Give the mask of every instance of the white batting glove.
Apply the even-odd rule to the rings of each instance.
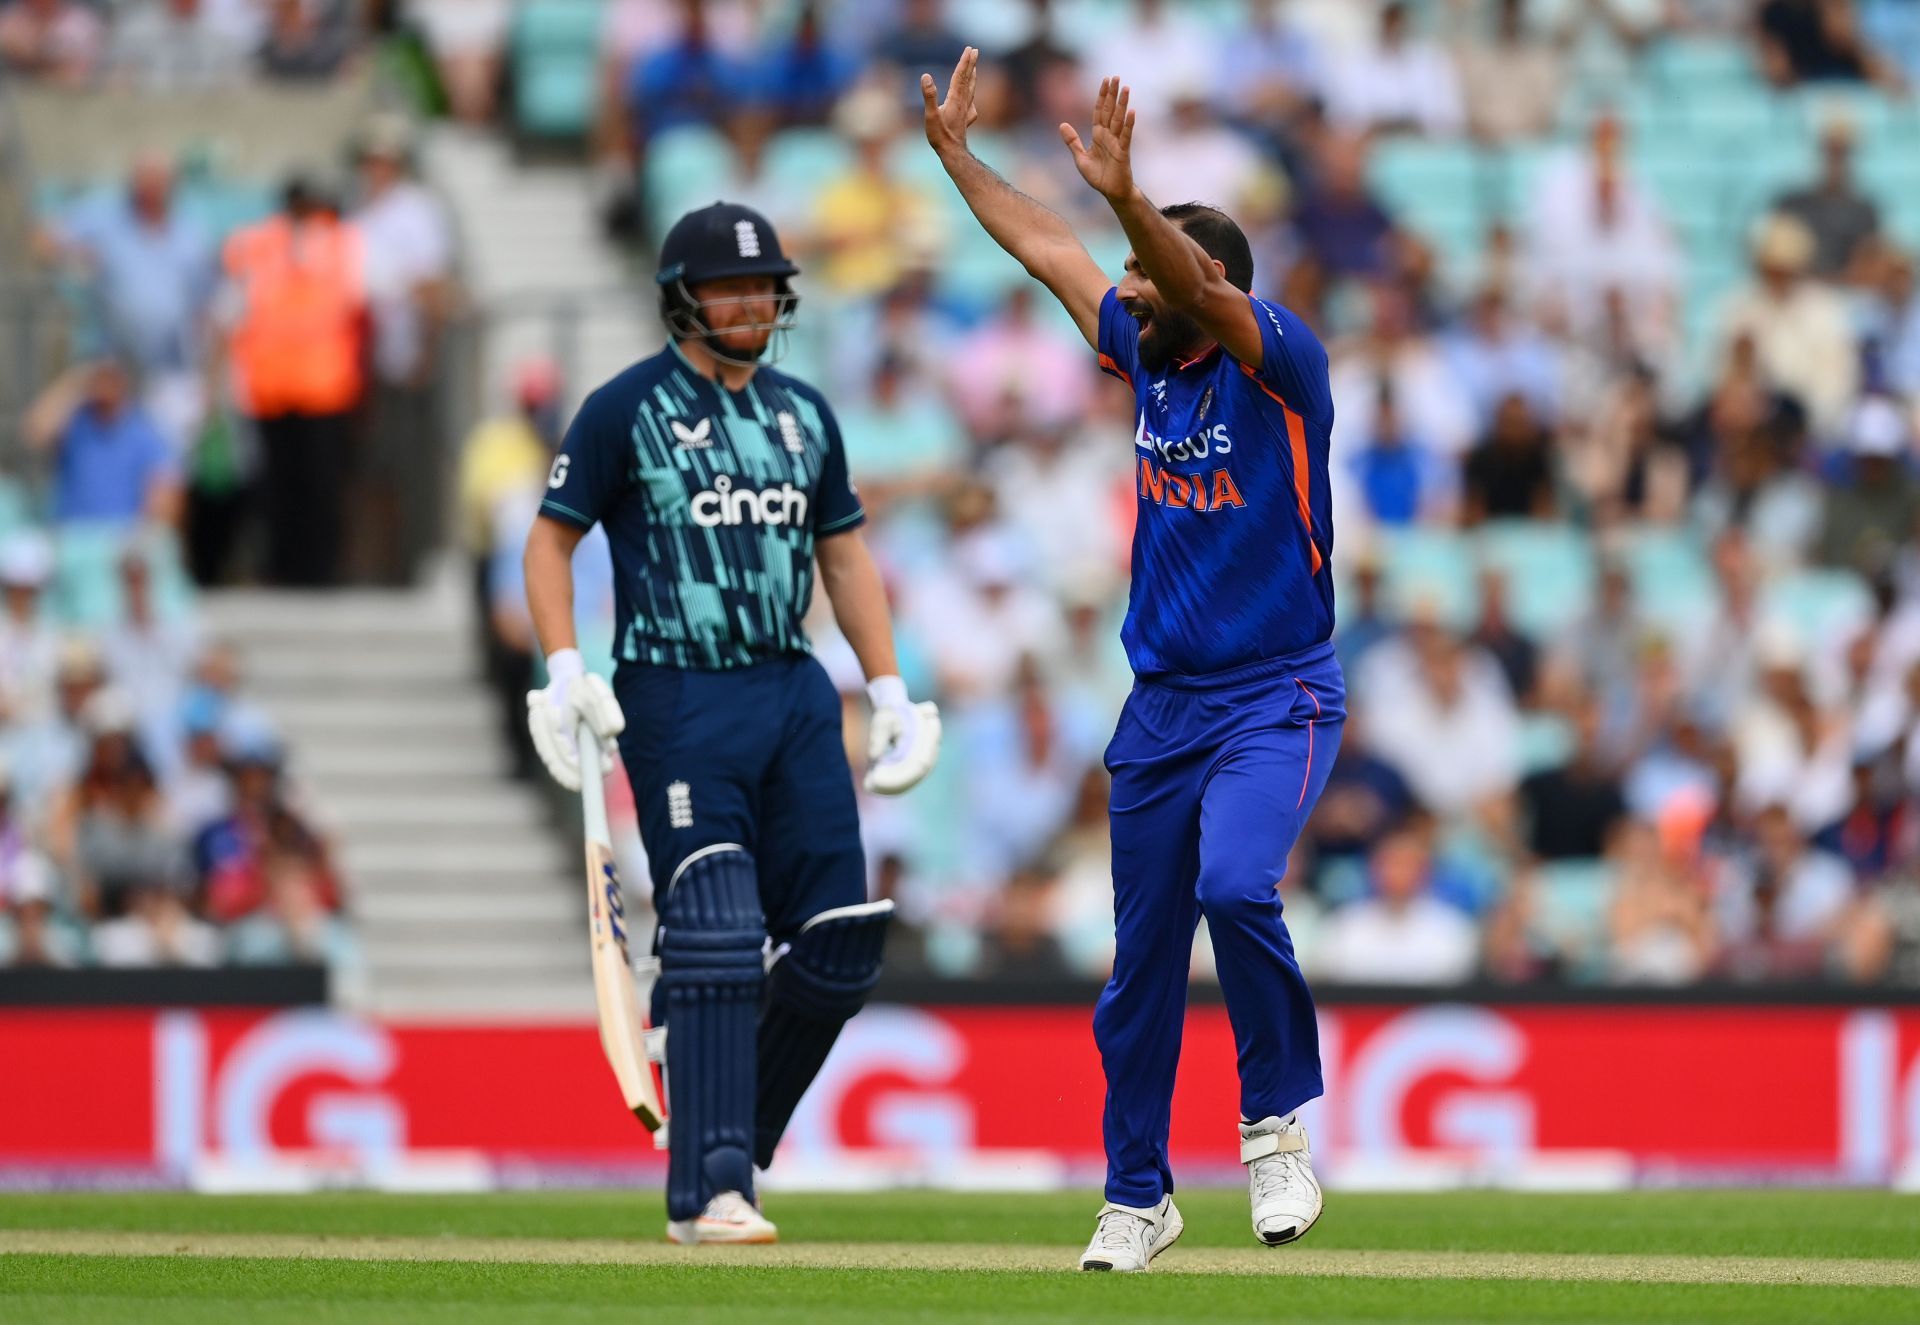
[[[578,649],[563,649],[547,657],[548,686],[527,695],[529,729],[536,750],[552,778],[569,792],[581,790],[581,765],[575,730],[580,720],[584,719],[600,743],[601,774],[611,772],[615,761],[615,739],[625,728],[624,716],[608,683],[598,675],[587,673]]]
[[[873,710],[869,731],[869,765],[863,784],[869,792],[884,795],[900,795],[921,781],[932,770],[939,753],[942,729],[938,708],[933,702],[911,703],[903,680],[897,676],[883,676],[871,679],[866,688]]]

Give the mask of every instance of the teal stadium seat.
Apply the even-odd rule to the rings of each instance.
[[[1648,526],[1632,531],[1619,552],[1631,580],[1636,608],[1643,618],[1672,637],[1683,638],[1699,627],[1716,604],[1718,591],[1700,534],[1690,529]]]
[[[1542,862],[1537,871],[1536,920],[1539,928],[1567,955],[1571,974],[1576,978],[1593,980],[1603,976],[1607,915],[1615,886],[1610,864],[1598,858]]]
[[[1780,623],[1793,632],[1800,641],[1811,644],[1843,637],[1872,619],[1875,611],[1872,593],[1863,577],[1848,569],[1814,568],[1791,572],[1769,582],[1762,590],[1760,605],[1761,619]]]
[[[55,532],[56,566],[52,598],[55,615],[66,627],[94,631],[119,621],[123,608],[118,565],[133,536],[124,526],[76,523],[60,526]],[[182,620],[191,612],[192,590],[174,538],[148,534],[139,543],[148,556],[156,609],[163,619]]]
[[[1399,616],[1430,605],[1443,623],[1460,630],[1470,626],[1476,612],[1478,595],[1473,552],[1466,537],[1454,530],[1413,526],[1379,532],[1378,543],[1381,561],[1383,596],[1388,608]]]
[[[604,7],[600,0],[520,0],[510,41],[510,62],[513,80],[514,120],[519,132],[531,138],[583,138],[593,122],[600,90],[598,63]]]
[[[654,234],[663,234],[683,213],[718,200],[733,172],[736,157],[730,142],[716,129],[703,125],[688,124],[665,129],[649,142],[645,165],[645,197]]]
[[[1562,632],[1586,610],[1592,598],[1595,574],[1590,540],[1572,525],[1543,521],[1510,520],[1489,523],[1477,532],[1476,548],[1481,566],[1500,571],[1505,578],[1511,614],[1519,628],[1538,639]]]

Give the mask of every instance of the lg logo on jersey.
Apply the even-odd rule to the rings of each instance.
[[[807,519],[808,497],[804,490],[785,482],[777,488],[753,489],[735,486],[730,476],[715,477],[713,488],[699,492],[690,499],[691,516],[694,523],[703,528],[752,524],[771,526],[802,525]]]

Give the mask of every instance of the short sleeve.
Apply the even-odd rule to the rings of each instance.
[[[837,420],[823,400],[818,405],[827,443],[826,453],[817,489],[814,508],[814,533],[817,538],[853,530],[865,522],[866,514],[852,485],[843,440]]]
[[[1249,368],[1248,372],[1303,415],[1316,416],[1324,409],[1330,417],[1331,405],[1327,354],[1321,342],[1297,315],[1272,302],[1250,296],[1262,343],[1262,362],[1257,370]]]
[[[547,486],[539,513],[583,529],[592,528],[623,493],[630,482],[631,424],[622,418],[618,407],[605,388],[589,396],[573,419],[547,477]]]
[[[1102,371],[1133,385],[1138,363],[1139,323],[1121,306],[1115,286],[1106,292],[1100,305],[1097,344],[1098,365]]]

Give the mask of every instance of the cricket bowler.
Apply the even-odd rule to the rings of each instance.
[[[931,75],[922,75],[926,135],[980,225],[1066,306],[1105,371],[1130,385],[1136,398],[1137,522],[1123,640],[1136,680],[1108,750],[1116,959],[1093,1021],[1105,1076],[1106,1201],[1081,1264],[1084,1270],[1142,1271],[1183,1232],[1166,1147],[1194,933],[1205,915],[1236,1042],[1240,1083],[1239,1155],[1248,1168],[1254,1235],[1271,1246],[1301,1238],[1323,1207],[1298,1109],[1323,1092],[1313,1002],[1296,960],[1275,886],[1332,767],[1345,719],[1344,680],[1335,658],[1327,445],[1333,416],[1325,348],[1295,314],[1252,295],[1251,248],[1237,225],[1217,209],[1192,202],[1157,209],[1134,184],[1129,160],[1134,118],[1118,78],[1100,84],[1090,144],[1064,123],[1059,131],[1084,181],[1110,203],[1133,248],[1115,288],[1060,217],[1008,185],[967,150],[979,52],[965,50],[940,101]]]
[[[941,723],[932,703],[913,704],[898,673],[887,597],[859,527],[864,523],[834,415],[819,391],[763,363],[794,324],[797,271],[765,218],[747,207],[718,202],[682,217],[663,240],[657,279],[668,348],[617,375],[587,398],[567,432],[524,554],[529,603],[550,682],[528,697],[531,736],[550,774],[569,790],[581,786],[575,727],[584,721],[603,746],[586,754],[610,770],[615,740],[632,786],[660,919],[655,1015],[665,1026],[669,1130],[668,1237],[676,1243],[767,1243],[778,1234],[755,1200],[754,1167],[767,1168],[786,1125],[846,1021],[859,1010],[877,979],[891,901],[869,903],[852,776],[843,747],[840,698],[801,630],[817,566],[836,619],[866,674],[873,710],[866,787],[877,794],[901,794],[926,776],[938,756]],[[596,522],[608,533],[616,587],[614,684],[584,671],[574,632],[571,554]]]

